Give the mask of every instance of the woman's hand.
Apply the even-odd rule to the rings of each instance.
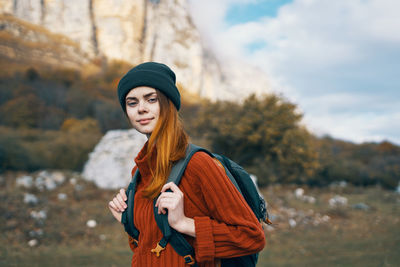
[[[161,213],[165,214],[168,209],[168,221],[169,225],[177,231],[191,236],[195,237],[195,229],[194,220],[185,216],[184,211],[184,195],[182,191],[172,182],[171,182],[164,185],[158,198],[155,206],[158,207],[158,213],[161,214]],[[166,192],[169,188],[172,192]]]
[[[127,207],[127,206],[125,202],[127,199],[126,192],[125,194],[125,189],[120,189],[119,193],[109,202],[108,206],[112,214],[115,218],[117,220],[120,222],[121,222],[122,213]]]

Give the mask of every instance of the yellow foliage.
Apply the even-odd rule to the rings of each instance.
[[[191,92],[190,92],[186,89],[184,87],[181,83],[177,82],[177,88],[178,88],[181,95],[182,104],[183,103],[187,105],[191,105],[203,103],[207,100],[204,99],[199,95],[195,93]]]
[[[100,130],[97,121],[93,119],[89,118],[88,118],[81,120],[74,118],[69,118],[65,120],[64,121],[61,127],[61,130],[67,132],[73,133],[77,133],[82,132],[82,133],[93,132],[100,133]]]
[[[79,120],[75,118],[69,118],[65,120],[64,121],[61,127],[62,132],[63,131],[68,131],[72,128],[78,123],[79,123]]]

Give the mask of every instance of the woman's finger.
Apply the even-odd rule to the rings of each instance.
[[[123,196],[121,194],[117,194],[116,197],[119,202],[122,208],[123,206],[124,210],[127,206],[124,200],[123,201]]]
[[[121,188],[120,190],[120,194],[125,202],[127,200],[127,196],[124,188]]]
[[[166,212],[166,210],[173,209],[176,207],[176,201],[172,199],[164,199],[159,203],[158,210],[158,214],[162,213],[165,214]]]
[[[171,192],[165,192],[161,193],[156,202],[155,206],[157,207],[159,202],[163,199],[168,198],[172,198],[176,197],[175,193]]]
[[[108,207],[109,205],[109,208],[111,212],[115,219],[119,221],[120,222],[121,222],[122,214],[122,213],[117,210],[114,203],[112,202],[114,201],[110,201]]]
[[[121,212],[125,210],[125,209],[121,203],[117,196],[115,196],[112,201],[116,207],[118,211],[122,211]]]
[[[113,216],[120,222],[121,222],[122,213],[127,207],[126,203],[125,202],[127,198],[126,193],[124,188],[120,189],[118,193],[108,204],[108,206]]]
[[[182,192],[176,184],[172,182],[170,182],[166,184],[162,187],[161,192],[164,192],[168,190],[169,188],[172,192],[177,193],[182,196],[183,196],[183,193]]]
[[[110,201],[108,205],[110,209],[115,211],[119,212],[119,210],[115,205],[113,201]]]
[[[161,192],[165,192],[168,189],[172,189],[170,190],[174,192],[178,191],[179,192],[180,190],[176,184],[172,182],[168,182],[170,183],[165,184],[162,189]]]

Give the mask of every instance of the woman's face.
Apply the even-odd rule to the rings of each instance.
[[[126,111],[129,119],[133,127],[139,132],[148,136],[152,133],[156,125],[159,118],[160,110],[160,106],[159,101],[156,90],[153,88],[145,86],[141,86],[133,89],[127,94],[125,99],[126,105]]]

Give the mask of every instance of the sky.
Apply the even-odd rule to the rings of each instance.
[[[303,121],[310,131],[320,136],[326,135],[356,143],[390,141],[400,146],[400,0],[189,0],[192,17],[206,42],[215,52],[222,62],[224,58],[234,58],[259,67],[264,71],[271,81],[273,91],[298,105],[300,111],[304,114]]]

